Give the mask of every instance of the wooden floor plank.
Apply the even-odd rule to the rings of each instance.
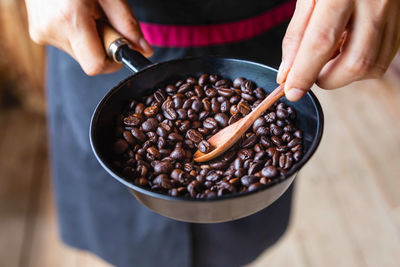
[[[15,109],[6,112],[7,119],[6,124],[0,127],[3,131],[2,142],[0,148],[0,179],[2,183],[0,187],[0,235],[3,242],[0,242],[0,266],[19,266],[22,253],[22,246],[24,238],[24,230],[26,226],[26,216],[28,211],[29,197],[32,175],[34,164],[34,154],[37,143],[38,135],[40,126],[36,117]]]
[[[60,267],[83,267],[87,266],[102,267],[110,266],[96,256],[80,250],[68,247],[62,243],[59,236],[53,196],[50,175],[49,165],[47,153],[46,152],[45,158],[41,163],[43,165],[41,177],[44,179],[40,189],[39,202],[35,218],[31,250],[29,258],[30,258],[28,267],[51,267],[55,266]],[[48,148],[45,144],[44,148]]]
[[[392,144],[386,139],[389,131],[379,130],[378,119],[374,117],[379,112],[372,108],[373,115],[367,112],[365,105],[369,105],[371,101],[364,97],[364,93],[358,92],[360,96],[359,101],[351,99],[351,87],[329,98],[335,107],[337,117],[342,121],[343,125],[336,125],[338,129],[331,131],[336,134],[326,136],[330,141],[329,151],[320,151],[324,156],[319,165],[323,169],[324,176],[328,178],[331,188],[336,196],[337,204],[342,210],[350,229],[349,234],[356,243],[367,266],[396,266],[400,260],[400,242],[396,227],[390,214],[390,205],[385,200],[385,194],[377,184],[375,180],[383,178],[378,175],[385,168],[385,174],[391,178],[395,177],[398,163],[392,161],[383,153],[392,149]],[[371,146],[371,142],[367,143],[368,136],[372,132],[363,132],[368,130],[362,127],[367,127],[374,133],[381,137],[374,140]],[[397,127],[395,127],[385,119],[379,121],[392,126],[390,130],[397,131]],[[375,155],[380,155],[387,160],[380,159]],[[374,119],[373,123],[367,119]],[[348,105],[353,102],[353,106]]]
[[[294,232],[290,229],[280,241],[270,249],[266,250],[263,254],[258,257],[259,258],[247,267],[263,267],[267,266],[290,267],[307,267],[306,260],[296,239]]]

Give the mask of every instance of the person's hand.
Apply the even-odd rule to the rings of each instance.
[[[307,92],[314,82],[322,88],[327,89],[338,88],[357,80],[381,77],[386,71],[400,46],[400,0],[298,0],[295,13],[289,25],[282,44],[283,54],[282,61],[277,79],[278,84],[286,80],[285,87],[286,97],[292,101],[297,101]]]
[[[84,71],[89,75],[94,75],[112,72],[121,68],[121,64],[113,62],[107,58],[106,53],[98,33],[96,23],[96,19],[107,18],[110,24],[132,44],[133,48],[144,54],[146,56],[150,56],[154,51],[143,37],[137,20],[125,0],[26,0],[29,25],[29,32],[33,41],[39,44],[56,46],[70,54],[74,59],[78,61]]]

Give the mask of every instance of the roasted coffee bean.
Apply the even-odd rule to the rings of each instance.
[[[261,187],[263,185],[259,182],[255,182],[257,183],[252,184],[248,187],[248,191],[250,191],[250,192],[255,190]]]
[[[198,84],[203,87],[204,86],[209,83],[209,75],[207,74],[203,74],[199,77],[198,82]]]
[[[117,139],[115,143],[114,144],[113,149],[114,147],[114,152],[119,155],[123,153],[127,150],[128,150],[129,146],[127,142],[123,139]]]
[[[175,159],[178,160],[183,160],[185,157],[185,150],[182,148],[178,147],[176,148],[172,151],[170,156]]]
[[[242,101],[238,103],[237,107],[239,112],[244,116],[248,115],[251,111],[250,105],[249,105],[247,101]]]
[[[283,108],[279,109],[278,109],[276,113],[277,118],[283,120],[287,118],[288,117],[288,113],[287,110],[286,110]]]
[[[267,155],[268,154],[264,151],[259,151],[261,152],[257,152],[254,157],[254,161],[261,161],[265,159],[266,159]]]
[[[255,83],[254,82],[249,80],[244,80],[246,81],[242,82],[240,89],[244,92],[247,93],[251,93],[256,87]]]
[[[216,98],[212,98],[211,101],[211,108],[212,112],[217,113],[221,112],[220,111],[220,104],[217,100]]]
[[[160,152],[153,146],[150,147],[146,149],[148,150],[146,150],[148,154],[149,153],[153,158],[153,160],[155,159],[159,159],[161,156]]]
[[[261,136],[260,138],[260,142],[263,147],[268,148],[272,146],[273,144],[271,140],[267,137],[265,136]]]
[[[241,147],[245,148],[249,148],[254,146],[258,141],[257,135],[253,134],[248,137],[242,142]]]
[[[158,128],[157,126],[156,133],[158,136],[166,138],[168,135],[168,133],[166,129],[160,126]]]
[[[302,139],[303,138],[303,134],[301,130],[297,130],[293,133],[294,137],[295,137],[299,139]]]
[[[124,131],[123,134],[123,136],[126,141],[130,146],[134,146],[135,145],[135,141],[133,136],[132,135],[130,131]]]
[[[281,146],[282,144],[282,142],[280,138],[276,136],[272,136],[271,139],[272,142],[277,146]]]
[[[147,139],[145,134],[140,129],[136,128],[132,128],[131,131],[131,133],[139,142],[144,143],[146,140]]]
[[[198,119],[198,115],[197,114],[193,109],[189,109],[188,112],[188,119],[192,121],[196,120]]]
[[[216,89],[214,88],[209,88],[205,90],[205,95],[208,97],[212,98],[216,96],[217,96],[218,93]]]
[[[185,83],[180,86],[179,87],[177,91],[179,93],[183,94],[188,91],[192,89],[193,84],[191,83]]]
[[[280,136],[283,132],[282,128],[278,126],[275,124],[271,124],[270,127],[270,133],[271,135]]]
[[[149,141],[152,143],[156,143],[158,139],[158,137],[156,133],[154,132],[147,132],[146,134],[148,138],[148,142]]]
[[[296,151],[295,153],[294,151],[293,157],[296,162],[300,161],[300,160],[302,156],[302,155],[301,151]]]
[[[177,142],[175,141],[182,141],[184,140],[182,136],[174,132],[173,132],[169,134],[168,137],[169,140]]]
[[[162,103],[166,98],[166,96],[162,90],[157,90],[154,94],[154,99],[157,101],[155,102]]]
[[[160,174],[156,176],[153,181],[153,184],[157,185],[164,189],[168,189],[167,190],[172,188],[172,184],[170,180],[169,180],[167,175],[165,174]]]
[[[234,95],[234,91],[232,89],[226,88],[221,88],[217,90],[218,94],[221,96],[229,98],[230,97]]]
[[[252,101],[251,102],[255,101],[255,98],[250,94],[246,93],[242,93],[241,96],[242,98],[248,101]]]
[[[240,77],[236,78],[233,82],[233,87],[238,88],[240,88],[242,84],[245,80],[244,78]]]
[[[230,114],[233,116],[239,113],[239,109],[238,109],[237,105],[232,105],[230,108]]]
[[[241,177],[241,179],[240,180],[242,185],[248,187],[252,184],[258,182],[259,180],[260,179],[256,176],[252,175],[248,175]]]
[[[292,148],[293,147],[297,146],[298,145],[302,143],[300,142],[302,142],[300,138],[295,138],[293,139],[288,143],[288,147]]]
[[[295,131],[297,129],[291,124],[284,126],[283,130],[286,134],[287,131],[287,133],[291,133]]]
[[[145,105],[142,103],[138,103],[135,108],[135,113],[140,114],[142,114],[145,108]]]
[[[209,81],[213,84],[215,84],[220,78],[219,76],[215,74],[211,74],[210,76],[209,74]]]
[[[231,80],[227,79],[221,79],[215,82],[215,84],[216,87],[223,87],[228,88],[230,87],[232,83]]]
[[[288,132],[284,132],[281,138],[283,142],[288,143],[292,138],[291,134]]]
[[[274,178],[278,175],[278,169],[277,171],[276,167],[272,166],[266,166],[268,167],[264,167],[261,171],[262,175],[267,178],[271,179]]]
[[[251,164],[250,165],[250,166],[248,170],[248,174],[251,175],[252,175],[260,171],[263,167],[263,162],[255,162]]]
[[[203,153],[207,153],[209,152],[211,147],[210,143],[205,140],[203,140],[199,143],[198,147],[199,151]]]
[[[284,128],[286,126],[286,122],[283,120],[279,120],[279,118],[276,122],[276,125],[282,128]]]
[[[190,121],[186,120],[184,121],[183,121],[179,127],[179,131],[184,132],[185,132],[190,129]]]
[[[238,170],[243,167],[243,160],[239,157],[235,159],[233,163],[233,165],[236,171],[237,170]]]
[[[226,127],[228,124],[229,119],[227,115],[223,113],[217,113],[214,117],[215,121],[217,121],[220,127]]]
[[[219,170],[223,170],[225,169],[227,164],[225,162],[221,161],[217,162],[215,162],[210,164],[210,166],[212,169]]]
[[[256,135],[259,136],[267,136],[269,133],[269,129],[266,127],[260,126],[262,127],[259,127],[256,131]]]
[[[237,155],[244,161],[253,157],[254,154],[253,150],[247,149],[242,149],[238,151]]]
[[[253,124],[253,131],[257,131],[258,128],[262,126],[265,126],[266,125],[266,121],[265,121],[264,117],[260,117],[256,119]]]
[[[267,123],[272,123],[276,121],[276,113],[274,112],[269,112],[268,114],[264,116],[265,119]]]
[[[211,102],[208,100],[210,99],[204,98],[202,101],[204,111],[210,112],[211,110]]]
[[[153,118],[151,118],[147,119],[144,123],[143,121],[142,127],[143,131],[147,132],[154,131],[156,130],[158,126],[158,122],[157,120]]]
[[[194,111],[199,112],[202,110],[202,101],[199,99],[197,99],[193,101],[191,107]]]
[[[130,126],[139,126],[142,122],[142,121],[139,116],[138,116],[134,114],[133,114],[129,116],[124,118],[123,121],[125,125]]]
[[[147,117],[152,117],[156,115],[159,111],[159,110],[158,106],[151,106],[144,109],[144,115]]]
[[[195,143],[197,143],[201,142],[203,137],[201,133],[193,129],[191,129],[186,133],[186,137]]]
[[[230,111],[230,106],[231,108],[229,101],[227,100],[223,100],[225,101],[221,102],[220,107],[220,111],[221,113],[225,113]]]
[[[217,128],[218,124],[218,123],[214,118],[210,118],[210,117],[206,119],[203,122],[203,127],[208,129],[212,129],[210,130]]]
[[[200,112],[199,116],[199,120],[202,121],[206,119],[210,114],[208,111],[204,111]]]
[[[176,86],[172,85],[167,85],[165,89],[166,92],[169,93],[173,93],[177,91],[177,90]]]
[[[229,120],[228,123],[230,125],[240,120],[242,117],[239,113],[232,115]]]
[[[210,171],[207,173],[206,180],[214,182],[220,179],[221,178],[221,174],[214,170],[213,170],[211,171]]]
[[[173,167],[170,161],[166,160],[165,161],[161,161],[156,163],[153,167],[154,171],[155,174],[159,174],[163,173],[167,174],[171,172],[173,168]]]
[[[260,88],[256,88],[256,90],[254,92],[257,98],[261,100],[265,98],[265,94],[264,90]]]

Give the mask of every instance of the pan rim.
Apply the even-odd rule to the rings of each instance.
[[[171,201],[185,202],[208,203],[218,201],[223,201],[255,194],[277,185],[294,175],[309,161],[316,151],[321,141],[323,135],[324,121],[324,116],[321,104],[313,92],[309,90],[304,97],[308,96],[316,112],[317,121],[315,138],[311,143],[309,148],[300,161],[294,165],[285,175],[274,180],[270,183],[262,186],[253,191],[249,191],[225,195],[218,197],[196,199],[180,196],[171,196],[166,194],[154,192],[136,185],[128,181],[113,171],[107,163],[100,157],[100,153],[94,143],[94,139],[95,133],[93,125],[98,118],[100,111],[106,102],[126,83],[131,79],[155,68],[162,65],[197,60],[220,60],[245,63],[263,68],[277,73],[276,69],[272,67],[256,62],[240,58],[215,56],[210,55],[208,56],[204,56],[188,57],[151,64],[143,69],[129,76],[120,82],[105,94],[97,105],[93,113],[90,121],[89,136],[91,148],[97,160],[104,169],[115,179],[129,188],[142,194],[159,199]]]

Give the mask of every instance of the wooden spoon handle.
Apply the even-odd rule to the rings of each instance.
[[[246,116],[253,121],[251,124],[265,111],[269,108],[277,101],[282,97],[285,95],[284,88],[284,83],[280,85],[275,89],[257,106],[251,113]]]

